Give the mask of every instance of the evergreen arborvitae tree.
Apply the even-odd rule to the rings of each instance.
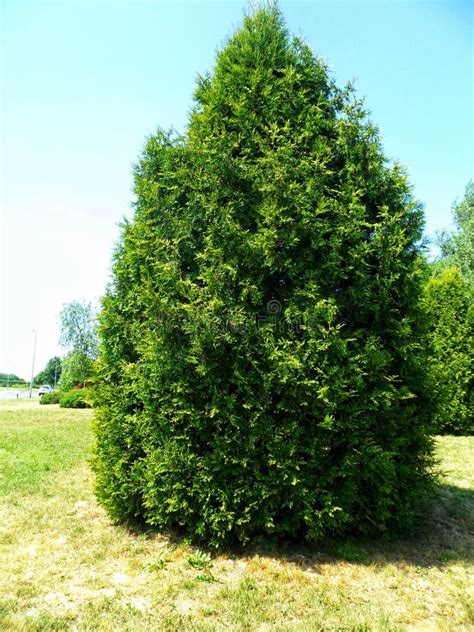
[[[410,526],[431,479],[432,446],[426,430],[431,417],[425,379],[420,292],[419,245],[423,219],[401,167],[387,164],[376,130],[350,89],[338,90],[325,67],[302,41],[288,37],[277,7],[256,10],[218,55],[213,74],[199,79],[189,125],[183,137],[161,131],[149,139],[135,171],[136,209],[134,219],[125,225],[115,260],[113,281],[103,302],[95,465],[98,497],[115,520],[141,520],[161,528],[183,528],[188,535],[216,544],[231,540],[245,542],[261,534],[303,536],[310,540],[350,532],[370,533]]]

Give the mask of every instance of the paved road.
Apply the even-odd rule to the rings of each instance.
[[[0,400],[11,399],[17,399],[17,393],[19,398],[29,398],[29,390],[23,391],[25,390],[18,390],[13,389],[9,390],[0,390]],[[33,390],[32,397],[38,397],[38,392]]]

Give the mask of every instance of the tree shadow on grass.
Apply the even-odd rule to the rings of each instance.
[[[437,486],[426,512],[419,520],[412,538],[401,539],[376,539],[348,538],[330,543],[320,547],[293,543],[278,545],[260,546],[244,553],[245,556],[257,554],[285,560],[308,569],[317,570],[320,565],[335,562],[346,562],[377,566],[393,563],[427,568],[440,567],[453,563],[474,563],[474,490],[444,484]]]
[[[474,490],[441,483],[436,489],[431,502],[424,516],[419,520],[416,533],[411,540],[399,541],[392,542],[384,551],[389,561],[404,561],[415,566],[442,566],[456,561],[470,563],[474,562]]]
[[[259,544],[246,547],[229,547],[218,552],[232,558],[241,559],[257,556],[270,558],[286,562],[308,570],[317,571],[322,564],[345,562],[376,566],[383,566],[391,563],[422,567],[441,567],[454,562],[467,563],[474,563],[474,490],[443,484],[437,486],[426,512],[419,520],[414,535],[408,539],[376,539],[348,538],[332,541],[323,545],[310,545],[304,542],[263,540]],[[165,537],[171,546],[178,546],[189,542],[182,533],[175,532],[159,533]],[[136,535],[147,533],[152,537],[159,532],[149,527],[134,525],[127,525],[126,529]],[[215,556],[216,551],[202,546],[201,548]]]

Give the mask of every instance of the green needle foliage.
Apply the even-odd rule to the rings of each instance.
[[[301,40],[289,38],[277,7],[258,8],[218,55],[213,74],[199,78],[187,131],[183,137],[160,131],[149,139],[135,171],[136,209],[134,219],[125,225],[115,260],[113,281],[103,302],[95,462],[98,498],[116,520],[141,520],[161,528],[182,528],[189,536],[216,545],[230,541],[246,542],[262,535],[305,537],[309,540],[350,532],[369,533],[411,526],[430,480],[432,446],[426,430],[430,417],[423,351],[419,251],[423,218],[401,167],[386,162],[377,132],[350,88],[339,90],[324,65]]]
[[[430,279],[426,287],[425,298],[431,326],[431,339],[432,353],[429,358],[434,391],[438,394],[439,403],[434,418],[434,428],[436,432],[448,434],[474,434],[474,306],[472,302],[472,291],[466,279],[457,268],[448,268],[441,274]]]

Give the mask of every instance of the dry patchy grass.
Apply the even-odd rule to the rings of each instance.
[[[90,410],[63,410],[56,406],[39,406],[37,401],[0,402],[0,629],[5,630],[176,630],[215,631],[412,630],[468,630],[473,624],[472,581],[473,537],[474,438],[438,438],[438,450],[445,475],[439,492],[416,540],[390,543],[354,542],[336,546],[332,553],[314,548],[288,547],[222,554],[213,557],[184,543],[150,532],[135,533],[111,523],[94,499],[92,474],[88,465],[91,449]]]

